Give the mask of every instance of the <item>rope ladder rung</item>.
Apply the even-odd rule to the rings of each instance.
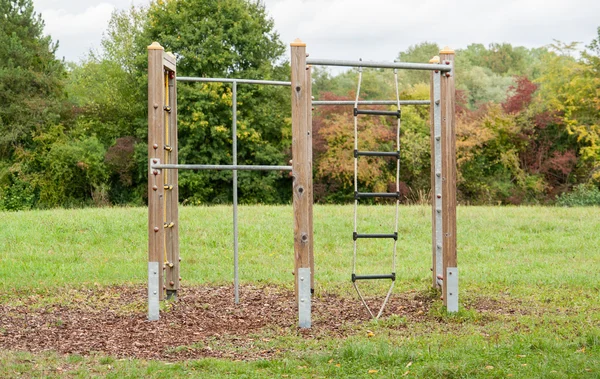
[[[390,279],[395,282],[396,276],[395,272],[390,274],[376,274],[362,275],[352,274],[351,280],[354,282],[358,280],[373,280],[386,279]]]
[[[397,236],[398,236],[397,232],[393,233],[369,233],[371,234],[353,232],[353,240],[355,241],[358,239],[385,239],[387,238],[397,240]]]
[[[394,116],[398,118],[402,117],[401,116],[401,110],[399,109],[395,111],[375,110],[361,110],[363,109],[354,108],[354,115],[355,117],[362,114],[365,115],[371,115],[390,116]]]
[[[377,193],[359,192],[355,192],[354,197],[356,198],[354,199],[367,198],[394,198],[399,199],[400,197],[400,193],[398,192],[386,193]]]
[[[357,158],[360,156],[384,157],[394,157],[399,160],[400,155],[400,151],[390,152],[366,151],[364,151],[354,150],[354,157]]]

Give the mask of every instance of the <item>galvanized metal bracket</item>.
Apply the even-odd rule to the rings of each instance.
[[[447,282],[447,291],[446,295],[447,301],[447,311],[453,313],[458,312],[459,304],[458,300],[459,296],[458,268],[454,267],[447,267],[447,270],[445,278]]]
[[[148,321],[154,321],[159,320],[159,292],[160,288],[159,277],[159,262],[148,262]]]
[[[433,141],[434,147],[434,178],[434,199],[436,212],[435,213],[435,239],[433,242],[436,249],[436,260],[435,271],[436,277],[443,277],[443,229],[442,221],[443,217],[442,210],[442,179],[441,175],[442,169],[442,144],[441,137],[442,133],[441,110],[441,78],[439,72],[434,72],[433,77],[433,91],[434,109],[433,114],[434,126],[433,131],[434,137]],[[442,288],[440,283],[437,284]]]
[[[161,173],[161,170],[153,167],[156,165],[160,165],[160,159],[158,158],[150,158],[149,161],[149,177],[151,177],[153,175],[157,175]]]
[[[311,273],[310,268],[298,268],[298,301],[299,323],[300,328],[311,328]]]

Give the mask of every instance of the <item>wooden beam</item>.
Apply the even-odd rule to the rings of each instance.
[[[295,294],[298,301],[298,268],[310,268],[310,252],[311,234],[309,220],[309,212],[312,205],[310,193],[312,175],[310,171],[309,152],[308,146],[310,141],[309,128],[309,100],[310,94],[307,87],[306,50],[306,44],[298,39],[291,44],[291,50],[292,118],[292,156],[293,190],[294,230]]]
[[[164,112],[163,108],[165,92],[163,82],[163,57],[164,49],[155,41],[152,45],[148,46],[148,165],[148,262],[158,262],[159,292],[159,297],[162,301],[164,297],[163,285],[164,281],[162,268],[163,264],[165,234],[163,224],[164,191],[163,186],[163,170],[151,170],[150,165],[154,160],[163,164],[164,126]]]
[[[441,88],[442,122],[442,186],[443,190],[442,194],[443,200],[442,204],[443,238],[443,273],[444,277],[443,288],[444,305],[447,305],[448,298],[447,293],[447,287],[448,281],[445,276],[447,272],[447,267],[457,267],[456,234],[456,147],[455,86],[454,51],[446,47],[440,51],[440,63],[449,65],[453,67],[452,71],[448,72],[442,73]]]
[[[165,282],[168,298],[175,298],[180,287],[179,239],[178,226],[178,170],[169,170],[167,175],[165,175],[165,199],[166,205],[165,209],[166,213],[165,243],[167,255]],[[163,63],[167,74],[168,94],[168,101],[164,104],[171,110],[165,112],[165,120],[167,120],[168,128],[165,128],[165,144],[164,149],[165,159],[165,163],[174,164],[178,164],[177,120],[177,102],[176,79],[176,69],[175,56],[170,53],[165,53]]]

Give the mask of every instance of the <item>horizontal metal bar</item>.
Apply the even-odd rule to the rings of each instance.
[[[306,60],[306,64],[312,65],[331,66],[358,67],[384,68],[418,70],[438,70],[443,72],[450,71],[452,69],[450,65],[439,64],[421,63],[399,62],[385,62],[363,61],[338,60],[318,59],[309,59]]]
[[[259,165],[213,165],[191,164],[156,164],[151,166],[151,169],[176,169],[205,170],[239,170],[262,171],[267,171],[272,170],[276,171],[283,170],[291,171],[293,166],[281,166]]]
[[[354,157],[356,158],[360,156],[366,156],[387,157],[394,157],[399,158],[399,152],[386,152],[366,151],[362,151],[354,150]]]
[[[360,275],[352,274],[352,282],[354,282],[357,280],[369,280],[386,279],[390,279],[395,282],[396,276],[395,272],[390,274],[378,274],[364,275]]]
[[[362,198],[375,198],[379,197],[384,198],[399,198],[400,196],[399,192],[389,193],[367,193],[355,192],[355,199]]]
[[[392,238],[397,241],[397,233],[389,234],[361,234],[354,232],[353,235],[353,240],[355,240],[361,238]]]
[[[358,102],[359,105],[397,105],[397,100],[363,100]],[[334,101],[324,101],[318,100],[316,101],[312,101],[312,105],[348,105],[355,105],[355,101],[348,100]],[[430,100],[400,100],[400,105],[430,105]]]
[[[354,116],[356,116],[360,114],[369,115],[393,116],[400,118],[401,114],[400,110],[393,111],[375,110],[366,110],[354,108]]]
[[[281,81],[258,80],[244,79],[222,78],[212,78],[190,77],[177,77],[176,80],[184,82],[210,82],[227,83],[248,84],[264,85],[285,86],[291,86],[291,82]]]

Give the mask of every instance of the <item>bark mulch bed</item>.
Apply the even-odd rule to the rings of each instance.
[[[347,298],[329,294],[316,295],[313,302],[313,329],[300,331],[296,326],[297,320],[293,292],[278,287],[245,285],[241,289],[240,305],[233,304],[233,288],[229,286],[205,286],[185,288],[175,302],[169,302],[159,321],[147,322],[145,310],[146,289],[141,286],[125,286],[90,289],[71,290],[63,301],[39,306],[40,297],[25,298],[20,305],[0,305],[0,349],[36,352],[52,350],[64,354],[88,354],[96,352],[122,358],[130,357],[145,359],[177,360],[206,357],[218,357],[234,359],[268,358],[280,352],[269,347],[268,341],[280,335],[300,335],[306,338],[346,337],[354,326],[367,322],[371,317],[356,298]],[[423,298],[416,293],[392,295],[384,316],[394,314],[405,317],[410,322],[425,320],[433,300]]]

